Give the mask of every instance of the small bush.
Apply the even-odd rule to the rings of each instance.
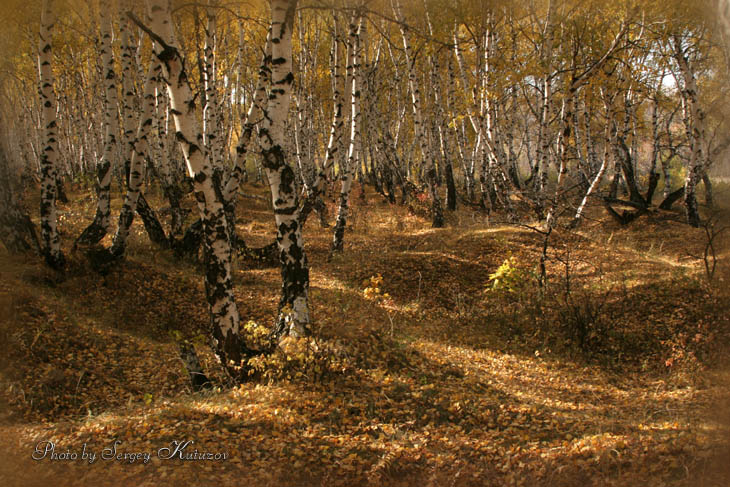
[[[509,257],[499,266],[495,272],[489,275],[489,280],[492,285],[486,289],[490,291],[511,295],[517,295],[524,292],[530,278],[530,273],[523,268],[519,267],[514,257]]]
[[[269,381],[282,380],[321,380],[327,375],[342,373],[349,367],[346,358],[337,352],[336,347],[328,343],[319,342],[312,338],[297,338],[286,337],[274,353],[259,355],[248,360],[249,374]],[[269,343],[269,330],[265,327],[249,320],[243,327],[250,345],[262,349],[267,347]]]

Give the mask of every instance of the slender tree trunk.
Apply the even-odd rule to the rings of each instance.
[[[553,138],[550,128],[550,121],[553,104],[552,90],[553,70],[554,10],[556,5],[552,0],[548,0],[548,5],[543,34],[544,40],[541,51],[541,61],[544,72],[544,76],[542,80],[542,100],[539,125],[536,169],[534,173],[536,212],[541,219],[546,208],[546,196],[549,166],[549,155],[550,145]]]
[[[606,124],[605,140],[604,147],[604,152],[601,165],[581,201],[571,224],[572,227],[577,227],[580,221],[587,202],[589,198],[599,186],[605,174],[608,164],[608,142],[610,134],[610,125]]]
[[[307,197],[302,206],[299,217],[299,223],[303,228],[309,215],[313,209],[321,193],[329,171],[333,167],[336,160],[343,160],[339,157],[344,129],[343,105],[344,105],[343,95],[341,90],[342,80],[339,58],[339,41],[337,33],[337,22],[335,18],[333,44],[331,54],[331,61],[333,80],[333,114],[328,143],[325,153],[324,160],[311,187],[311,192]]]
[[[127,239],[138,203],[141,187],[144,181],[144,167],[149,151],[149,141],[155,104],[154,91],[161,68],[159,61],[152,60],[145,84],[143,98],[143,114],[139,122],[135,137],[130,140],[128,150],[132,153],[129,157],[130,165],[129,174],[127,182],[128,187],[124,202],[120,212],[118,228],[114,236],[111,252],[116,256],[120,256],[125,252]]]
[[[126,184],[129,184],[132,148],[138,116],[135,106],[135,96],[134,79],[136,71],[134,64],[135,60],[134,49],[131,39],[129,22],[125,12],[131,7],[130,0],[123,0],[122,5],[122,17],[120,18],[121,46],[122,74],[122,105],[123,127],[123,135],[121,147],[122,158],[124,166]]]
[[[431,81],[433,89],[433,94],[436,113],[435,122],[441,153],[441,157],[447,189],[446,206],[449,211],[454,211],[456,208],[456,189],[454,179],[452,162],[453,158],[453,148],[450,142],[449,137],[448,124],[441,94],[439,92],[443,92],[443,88],[439,74],[439,67],[437,55],[433,55],[431,69]],[[453,89],[450,85],[446,92]]]
[[[114,60],[112,50],[112,26],[109,9],[102,6],[100,23],[101,27],[101,47],[100,56],[102,60],[104,72],[105,106],[104,120],[105,130],[104,151],[101,159],[97,164],[97,206],[94,219],[76,240],[74,247],[81,245],[96,245],[111,229],[110,206],[110,192],[113,170],[113,164],[117,151],[117,137],[119,132],[118,113],[117,79],[114,69]]]
[[[169,99],[165,80],[159,79],[156,89],[156,115],[154,119],[157,140],[154,149],[156,163],[149,166],[154,168],[162,186],[163,191],[170,205],[171,225],[169,239],[172,244],[175,236],[182,235],[186,211],[181,206],[181,201],[185,193],[182,187],[177,166],[172,164],[171,155],[175,153],[176,145],[171,135],[170,124]]]
[[[657,162],[660,155],[659,122],[659,113],[658,94],[652,97],[652,115],[651,119],[652,135],[652,147],[650,156],[649,180],[645,200],[648,206],[652,206],[652,201],[657,187],[660,175],[657,169]]]
[[[209,5],[206,9],[207,22],[205,28],[205,39],[203,65],[203,74],[205,94],[205,101],[203,121],[206,146],[214,171],[223,171],[222,128],[220,124],[217,82],[217,67],[215,54],[217,21],[216,11],[217,1],[209,0]]]
[[[673,38],[674,56],[680,68],[683,79],[682,95],[689,108],[689,125],[687,129],[689,136],[691,151],[684,187],[684,197],[687,220],[690,225],[696,227],[700,225],[700,219],[695,188],[702,177],[704,161],[705,131],[705,114],[698,101],[698,91],[693,71],[686,53],[682,45],[682,39],[676,34]]]
[[[258,78],[253,100],[243,122],[243,129],[236,148],[236,155],[233,169],[223,189],[223,198],[226,209],[226,215],[228,220],[235,220],[235,211],[243,175],[246,173],[246,163],[249,145],[257,122],[260,120],[267,103],[267,87],[270,81],[271,71],[271,39],[269,34],[266,40],[263,57],[260,65]],[[239,242],[234,226],[231,221],[231,237],[233,245],[237,247],[244,242]]]
[[[43,4],[39,51],[40,91],[42,110],[42,122],[44,137],[40,159],[41,177],[41,196],[40,207],[41,229],[41,251],[48,265],[56,269],[62,268],[65,263],[65,259],[60,247],[60,239],[57,226],[57,214],[56,199],[57,195],[56,168],[59,153],[58,146],[58,132],[56,116],[56,98],[53,86],[54,82],[52,68],[52,31],[55,21],[55,14],[52,4],[52,0],[45,0]]]
[[[440,197],[438,192],[436,172],[434,157],[428,143],[428,137],[425,130],[419,83],[416,74],[415,61],[408,38],[406,23],[402,23],[402,15],[398,0],[394,0],[393,9],[398,20],[402,36],[406,62],[409,72],[408,82],[414,117],[414,131],[420,147],[422,156],[423,170],[429,189],[432,202],[432,227],[439,228],[444,226],[443,212]]]
[[[348,155],[345,164],[340,171],[341,187],[338,210],[331,248],[333,252],[343,251],[344,234],[349,208],[350,193],[355,174],[356,165],[359,159],[360,121],[360,90],[362,77],[360,68],[361,30],[363,25],[362,18],[353,16],[350,23],[348,38],[348,64],[347,68],[351,101],[351,120]]]

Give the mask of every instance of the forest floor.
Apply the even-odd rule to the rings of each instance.
[[[447,216],[447,228],[431,229],[424,207],[390,206],[374,193],[362,200],[357,189],[344,252],[327,261],[331,231],[322,229],[313,216],[304,232],[311,271],[311,298],[316,340],[291,342],[286,350],[259,362],[258,378],[240,386],[192,394],[174,342],[181,337],[193,339],[212,377],[221,376],[203,338],[209,331],[200,266],[176,260],[171,253],[153,248],[136,221],[127,258],[104,276],[93,271],[80,254],[71,254],[64,278],[46,269],[38,257],[14,258],[0,249],[0,389],[0,483],[4,486],[57,485],[442,486],[730,485],[730,230],[717,237],[718,264],[711,282],[704,268],[705,232],[682,224],[680,213],[655,211],[622,228],[596,208],[577,232],[556,231],[549,240],[546,287],[536,285],[543,236],[527,226],[506,225],[465,208]],[[235,292],[242,318],[253,333],[273,323],[279,294],[280,272],[235,260]],[[249,245],[264,245],[274,238],[272,213],[265,198],[243,198],[237,228]],[[89,192],[71,192],[72,205],[61,205],[61,234],[68,246],[91,219],[95,202]],[[208,452],[215,458],[204,460],[162,459],[173,442],[189,442],[185,454]],[[248,193],[266,197],[265,188],[248,186]],[[159,207],[159,195],[148,198]]]

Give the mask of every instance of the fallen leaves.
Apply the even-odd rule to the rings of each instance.
[[[423,221],[411,216],[401,225],[386,207],[370,211],[368,236],[352,232],[352,250],[326,265],[329,237],[308,228],[316,339],[292,341],[284,352],[261,364],[261,380],[229,389],[192,395],[168,331],[176,331],[188,337],[207,333],[207,316],[200,279],[193,267],[178,268],[163,259],[153,260],[142,248],[103,280],[80,269],[51,291],[43,279],[24,280],[22,266],[0,281],[0,296],[23,325],[12,330],[16,376],[3,373],[4,394],[16,410],[26,414],[22,426],[0,426],[3,437],[13,437],[16,453],[25,455],[35,442],[48,439],[73,449],[85,443],[99,450],[120,439],[127,451],[154,451],[177,440],[193,440],[199,450],[228,452],[229,459],[220,463],[166,463],[152,456],[149,465],[46,465],[64,479],[79,472],[79,481],[106,483],[226,485],[555,485],[684,485],[705,474],[720,480],[722,472],[712,473],[730,431],[719,406],[730,403],[726,386],[730,377],[720,368],[700,386],[691,380],[679,385],[663,367],[641,367],[625,358],[619,370],[580,360],[563,347],[555,347],[529,323],[508,322],[521,312],[513,296],[481,292],[512,249],[515,262],[530,262],[540,244],[530,232],[510,228],[418,230]],[[677,349],[676,356],[649,356],[660,366],[670,358],[674,370],[694,351],[711,350],[711,328],[723,318],[724,302],[715,292],[681,279],[664,281],[665,287],[627,287],[617,325],[635,330],[636,342],[617,342],[623,354]],[[278,270],[239,270],[236,294],[252,340],[264,338],[278,301]],[[600,256],[606,248],[581,239],[580,259]],[[621,249],[613,257],[628,267],[636,256]],[[659,348],[658,333],[684,338]],[[684,292],[702,305],[673,305]],[[215,370],[213,355],[199,347],[208,370]],[[591,279],[591,266],[579,267],[580,279]],[[271,230],[263,215],[251,228]],[[668,272],[660,260],[640,264]],[[25,470],[37,471],[40,465],[32,463]]]

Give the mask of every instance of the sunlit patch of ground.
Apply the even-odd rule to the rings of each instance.
[[[546,288],[537,290],[537,268],[543,236],[527,227],[484,225],[485,218],[462,209],[448,219],[462,225],[433,230],[424,218],[370,194],[366,203],[357,197],[345,238],[346,253],[329,258],[330,230],[322,230],[313,215],[305,231],[311,270],[311,297],[317,339],[288,358],[278,353],[268,376],[240,387],[191,395],[174,343],[176,331],[197,342],[205,366],[215,372],[215,360],[203,343],[209,327],[199,264],[178,262],[168,251],[151,249],[137,222],[127,259],[105,276],[94,273],[79,255],[72,257],[66,280],[61,280],[32,257],[25,260],[0,255],[0,321],[4,412],[0,420],[0,481],[7,485],[109,485],[459,485],[703,485],[728,486],[730,408],[726,351],[730,300],[722,280],[728,277],[727,240],[720,242],[720,262],[713,284],[708,284],[698,252],[703,249],[702,230],[690,229],[662,213],[623,229],[595,214],[577,233],[555,232],[549,245]],[[241,318],[268,327],[274,319],[280,286],[279,269],[252,269],[237,259],[234,277]],[[237,229],[251,246],[266,245],[275,235],[266,199],[248,198],[242,199]],[[72,202],[61,225],[66,245],[90,219],[94,201]],[[160,459],[160,448],[194,440],[185,450],[227,455],[225,460]],[[31,460],[35,447],[52,440],[58,453],[96,452],[97,460]],[[489,276],[512,256],[518,277],[509,289],[495,289]],[[100,458],[117,440],[117,453],[140,453],[140,457]],[[257,196],[267,196],[261,187],[247,189]]]

